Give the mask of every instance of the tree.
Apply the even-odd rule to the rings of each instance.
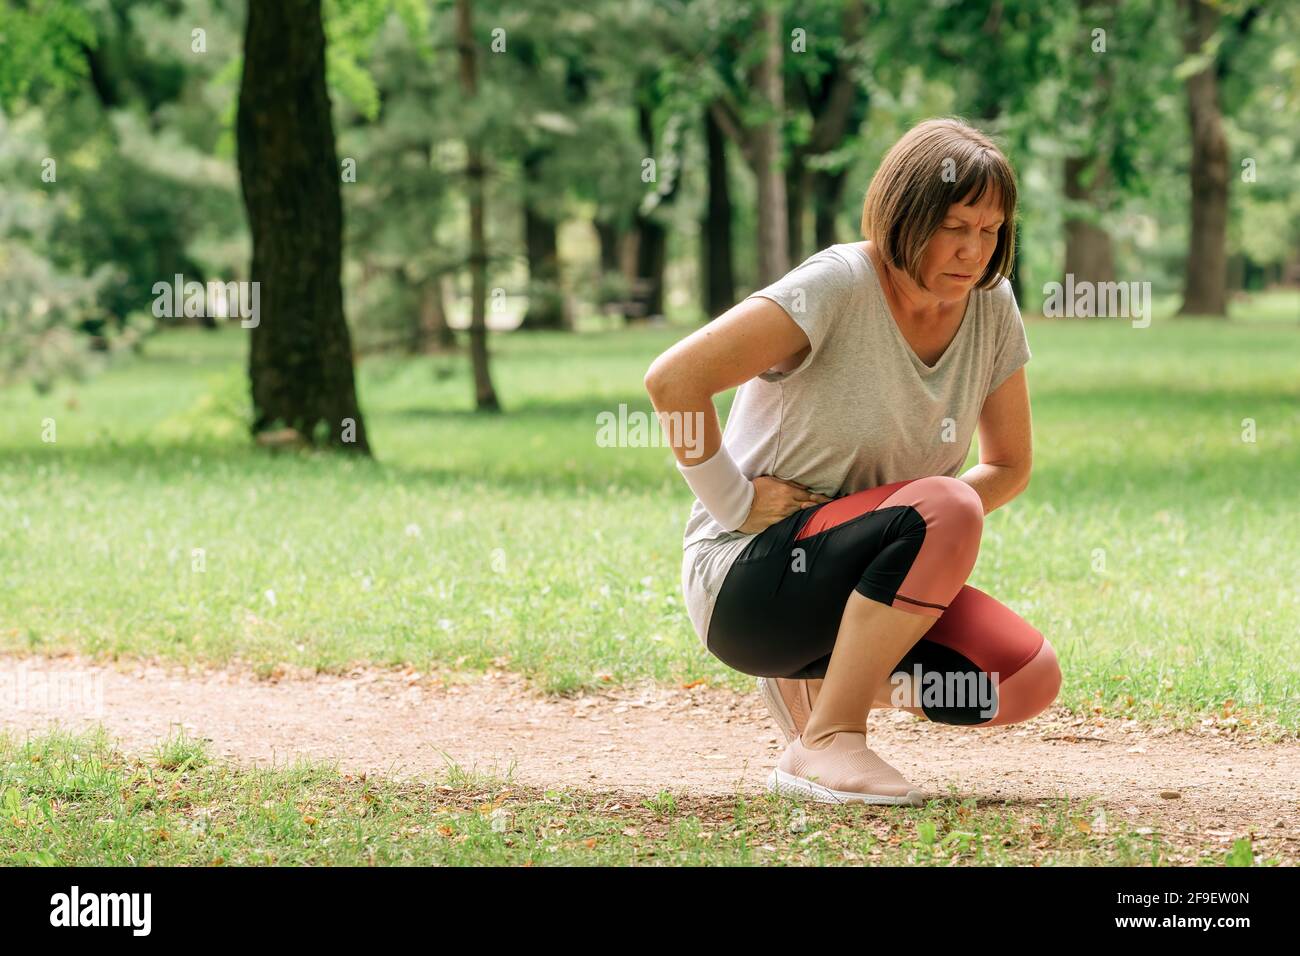
[[[646,159],[652,161],[655,172],[653,185],[636,208],[634,223],[636,242],[635,276],[625,313],[625,318],[641,320],[664,315],[665,278],[668,260],[668,230],[663,217],[678,196],[682,180],[681,141],[682,124],[676,115],[669,119],[657,141],[655,133],[655,116],[662,104],[654,76],[647,75],[637,87],[637,120]]]
[[[1029,136],[1038,125],[1030,102],[1040,82],[1059,65],[1059,46],[1052,43],[1053,24],[1059,21],[1066,4],[1063,0],[1052,0],[1051,4],[1026,0],[997,0],[981,3],[927,4],[924,13],[915,19],[894,18],[886,24],[891,61],[907,69],[919,58],[947,66],[946,73],[957,95],[958,112],[972,116],[976,124],[999,137],[1012,156],[1029,154]],[[1017,301],[1024,301],[1021,270],[1021,223],[1018,215],[1014,233],[1017,252],[1008,277]]]
[[[1078,282],[1104,283],[1116,281],[1115,247],[1109,226],[1126,199],[1147,198],[1165,171],[1145,153],[1168,151],[1167,144],[1178,140],[1183,131],[1168,118],[1168,105],[1179,93],[1169,74],[1179,54],[1172,38],[1170,11],[1113,0],[1080,0],[1063,8],[1056,20],[1061,37],[1050,44],[1058,55],[1057,65],[1039,84],[1052,90],[1035,112],[1046,120],[1056,116],[1059,126],[1057,144],[1062,154],[1062,178],[1065,245],[1064,272]]]
[[[732,204],[730,195],[725,134],[718,125],[711,110],[706,107],[704,111],[708,168],[708,190],[705,213],[701,222],[703,290],[706,318],[713,319],[734,305],[735,286],[733,270],[732,235]]]
[[[758,280],[761,285],[773,282],[789,270],[789,260],[785,169],[782,165],[782,132],[781,119],[784,108],[782,65],[783,48],[780,11],[774,0],[765,0],[760,13],[756,43],[761,51],[761,57],[754,74],[754,83],[764,110],[744,138],[756,178],[759,209],[758,224]]]
[[[364,423],[356,398],[350,337],[343,311],[341,278],[342,224],[340,177],[325,71],[326,45],[319,0],[282,0],[276,3],[249,3],[237,119],[238,165],[252,241],[251,281],[259,284],[260,314],[251,334],[249,361],[255,434],[281,426],[294,429],[311,444],[327,444],[369,455],[370,450]]]
[[[803,221],[809,200],[813,200],[816,248],[822,249],[836,242],[835,218],[843,194],[849,151],[842,147],[848,135],[861,124],[868,110],[869,96],[855,74],[859,59],[857,48],[862,37],[865,15],[861,0],[849,0],[842,4],[800,8],[798,24],[813,34],[804,38],[808,47],[787,58],[787,101],[805,113],[796,127],[800,134],[790,146],[786,180],[788,215],[789,253],[792,262],[801,262],[807,253]]]
[[[786,174],[784,163],[784,43],[781,20],[781,4],[775,0],[754,0],[745,4],[700,4],[698,9],[674,3],[675,22],[655,24],[658,44],[674,58],[660,68],[676,87],[688,87],[731,142],[737,146],[754,175],[757,195],[756,284],[764,286],[789,270]],[[709,37],[709,45],[700,50],[699,36]],[[701,62],[709,66],[697,75]]]
[[[1222,48],[1225,36],[1244,37],[1262,11],[1262,6],[1253,3],[1238,14],[1225,17],[1218,8],[1199,0],[1181,0],[1180,7],[1184,14],[1183,45],[1188,58],[1179,72],[1184,76],[1192,151],[1190,173],[1191,195],[1191,223],[1181,315],[1227,316],[1227,238],[1229,186],[1227,137],[1224,128],[1220,86],[1230,68],[1230,58]]]
[[[492,412],[500,411],[500,405],[491,380],[487,347],[486,310],[486,279],[487,257],[484,227],[484,185],[486,170],[478,130],[470,130],[466,142],[468,190],[470,209],[471,318],[470,339],[476,410]],[[456,0],[457,43],[461,86],[467,99],[473,101],[477,94],[477,65],[470,0]]]

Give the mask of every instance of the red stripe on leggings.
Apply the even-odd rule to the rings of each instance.
[[[903,486],[916,479],[909,479],[880,486],[845,496],[821,505],[796,536],[795,540],[801,540],[844,523],[874,510],[887,498]]]
[[[920,601],[906,597],[902,595],[896,594],[894,599],[903,601],[914,605],[942,609],[946,609],[948,605]]]
[[[1044,641],[1043,634],[1011,609],[983,591],[965,583],[945,611],[924,635],[923,639],[942,645],[964,656],[983,671],[1000,673],[999,680],[1004,680],[1016,673],[1038,654]]]

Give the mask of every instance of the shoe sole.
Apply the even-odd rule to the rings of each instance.
[[[928,798],[920,791],[913,790],[904,795],[887,795],[835,790],[778,769],[773,769],[767,783],[770,792],[783,796],[817,802],[836,804],[859,803],[877,805],[900,805],[923,806]]]
[[[782,731],[788,744],[793,740],[796,734],[793,718],[785,704],[774,680],[760,677],[757,681],[758,688],[764,703]]]

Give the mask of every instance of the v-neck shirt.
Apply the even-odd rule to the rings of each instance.
[[[912,359],[919,374],[925,375],[935,372],[953,350],[958,341],[971,325],[967,320],[972,312],[975,293],[974,289],[968,294],[962,320],[956,332],[950,340],[939,358],[931,365],[926,364],[916,353],[893,317],[882,283],[876,281],[870,285],[877,293],[880,299],[881,307],[890,318],[890,324],[894,329],[900,341]],[[858,243],[848,243],[850,247],[861,255],[871,267],[878,280],[879,274],[869,255]]]
[[[873,262],[859,243],[840,243],[815,253],[780,279],[751,294],[778,303],[808,336],[810,351],[796,367],[786,372],[766,371],[739,386],[723,431],[723,441],[745,478],[769,475],[800,482],[823,495],[838,497],[892,482],[930,475],[957,476],[967,458],[985,398],[1031,357],[1024,325],[1007,279],[991,289],[971,289],[961,325],[934,366],[927,366],[912,349],[893,318]],[[698,499],[693,501],[683,537],[682,585],[689,616],[700,640],[705,643],[714,600],[729,567],[754,534],[728,531],[713,521]]]

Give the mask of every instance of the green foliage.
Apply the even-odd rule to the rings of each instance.
[[[1223,865],[1231,867],[1247,867],[1253,865],[1253,854],[1251,839],[1243,837],[1234,841],[1232,847],[1225,856]]]
[[[100,323],[103,315],[99,297],[114,275],[110,266],[102,265],[89,274],[63,268],[49,254],[63,197],[55,196],[52,202],[43,191],[23,184],[37,182],[43,169],[55,169],[41,163],[43,150],[30,122],[13,122],[0,113],[0,179],[11,185],[0,193],[0,224],[7,224],[0,237],[0,387],[29,380],[38,390],[48,390],[60,376],[84,377],[94,363],[87,351],[88,338],[81,332]]]
[[[87,280],[58,270],[52,264],[23,246],[5,243],[0,245],[0,288],[5,292],[0,298],[0,388],[21,381],[30,381],[40,392],[48,391],[57,379],[64,376],[79,378],[88,370],[90,359],[86,338],[77,329],[98,316],[96,296],[107,277],[103,272]]]
[[[90,17],[75,3],[64,0],[0,0],[0,109],[9,109],[29,94],[45,85],[59,91],[71,88],[90,72],[85,57],[85,47],[95,47],[97,36]]]
[[[376,38],[386,21],[392,16],[401,24],[413,39],[416,48],[426,59],[431,53],[426,38],[429,21],[429,7],[418,0],[325,0],[324,19],[327,38],[328,79],[331,87],[341,93],[367,120],[376,120],[380,109],[379,92],[371,73],[363,64],[369,57]]]
[[[11,502],[8,547],[0,550],[0,618],[16,622],[0,639],[14,650],[60,650],[337,669],[358,660],[423,667],[441,661],[474,671],[500,660],[553,691],[641,679],[721,682],[744,691],[747,679],[704,653],[681,608],[681,534],[690,499],[663,447],[605,448],[595,445],[597,414],[620,407],[650,413],[641,378],[653,357],[681,336],[683,328],[586,334],[504,334],[491,337],[509,416],[475,416],[464,359],[411,358],[380,355],[359,363],[358,389],[381,461],[348,463],[320,453],[269,456],[247,445],[246,334],[227,326],[217,333],[173,330],[150,339],[143,356],[75,388],[65,384],[48,395],[8,392],[0,422],[0,500]],[[1052,640],[1067,676],[1059,704],[1070,710],[1182,726],[1275,726],[1281,734],[1300,734],[1300,662],[1285,651],[1300,622],[1295,590],[1300,516],[1290,505],[1300,458],[1293,295],[1271,307],[1271,295],[1242,306],[1232,323],[1170,320],[1162,310],[1145,330],[1125,322],[1029,321],[1036,467],[1028,492],[990,515],[972,583],[1008,604]],[[57,418],[58,442],[42,441],[43,419]],[[1258,422],[1257,441],[1243,440],[1242,418]],[[196,574],[189,555],[205,548],[206,570]],[[724,419],[731,396],[717,400]]]
[[[626,279],[599,266],[591,219],[626,228],[636,211],[650,212],[669,229],[669,303],[678,318],[698,315],[700,217],[707,192],[700,118],[713,98],[732,95],[751,119],[766,109],[752,94],[756,3],[597,0],[577,6],[560,0],[479,0],[474,4],[480,93],[472,102],[461,90],[453,3],[422,0],[324,0],[328,64],[340,158],[356,161],[356,182],[345,182],[345,296],[356,342],[366,348],[408,343],[436,278],[453,315],[462,314],[466,274],[465,141],[480,137],[487,156],[489,287],[504,289],[511,312],[521,312],[530,289],[522,252],[522,204],[563,223],[561,282],[578,307],[628,298]],[[153,284],[179,273],[196,280],[246,278],[250,252],[235,168],[232,131],[246,6],[209,0],[0,1],[0,101],[11,122],[0,131],[0,247],[14,269],[20,245],[63,303],[57,312],[8,320],[9,369],[46,381],[77,353],[67,335],[41,322],[72,322],[71,330],[114,336],[151,302]],[[804,30],[807,50],[785,53],[787,156],[808,145],[813,125],[799,98],[820,96],[833,63],[847,61],[865,104],[838,142],[808,158],[808,167],[845,173],[845,190],[836,216],[840,241],[855,237],[861,197],[884,150],[916,120],[954,112],[986,127],[1007,144],[1021,176],[1023,305],[1033,308],[1043,282],[1059,277],[1067,214],[1106,223],[1121,274],[1152,280],[1158,293],[1172,293],[1182,280],[1188,239],[1185,93],[1174,72],[1183,61],[1181,8],[1136,0],[913,4],[906,13],[871,8],[860,41],[846,43],[841,2],[785,4],[782,31]],[[1263,286],[1293,262],[1300,242],[1300,146],[1291,127],[1300,103],[1299,7],[1224,0],[1207,53],[1217,57],[1230,153],[1229,253],[1244,285]],[[733,143],[730,151],[736,293],[752,287],[756,217],[752,173]],[[1108,183],[1084,204],[1062,199],[1062,161],[1069,155],[1092,160],[1083,180]],[[655,156],[649,158],[637,124],[641,104],[649,104]],[[207,29],[208,52],[192,52],[188,32],[197,23]],[[18,360],[16,342],[39,343],[45,359]],[[659,181],[641,182],[642,161],[656,159]],[[58,182],[41,181],[40,163],[58,163]],[[1255,163],[1256,181],[1239,179],[1246,159]],[[1106,53],[1092,49],[1098,28],[1106,30]]]

